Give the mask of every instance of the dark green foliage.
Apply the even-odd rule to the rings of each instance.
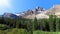
[[[53,26],[54,22],[54,17],[55,19],[54,15],[50,15],[49,22],[50,31],[54,31],[54,24]]]
[[[36,16],[33,23],[34,29],[37,27],[38,24]]]
[[[60,26],[59,22],[59,18],[56,18],[56,31],[59,31],[59,24]]]
[[[59,26],[60,22],[60,18],[58,18],[54,15],[50,15],[50,18],[48,19],[43,19],[37,20],[36,16],[34,20],[30,19],[18,18],[14,19],[8,18],[0,17],[0,24],[4,24],[8,26],[6,29],[8,29],[17,28],[24,29],[28,32],[32,34],[33,32],[33,31],[37,30],[46,31],[55,31],[53,32],[58,31],[60,31],[60,24]],[[6,27],[3,27],[3,28],[1,26],[0,28],[2,28],[2,29]],[[8,27],[9,27],[10,28],[8,28]]]

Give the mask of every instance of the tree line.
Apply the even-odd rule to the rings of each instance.
[[[5,29],[10,29],[10,28],[22,28],[22,29],[26,29],[29,32],[33,33],[34,30],[41,30],[41,31],[54,31],[55,32],[55,31],[60,31],[60,18],[57,18],[56,15],[50,15],[49,19],[44,18],[44,19],[40,19],[39,20],[36,18],[32,20],[32,19],[25,19],[25,18],[15,18],[15,19],[12,19],[12,18],[4,18],[4,17],[0,17],[0,24],[5,24],[6,25],[9,26],[6,28]],[[8,27],[10,27],[8,28]]]

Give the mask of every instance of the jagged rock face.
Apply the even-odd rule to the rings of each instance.
[[[37,7],[33,10],[32,10],[34,14],[38,14],[45,10],[45,9],[41,7]]]
[[[38,19],[46,18],[47,20],[49,17],[50,16],[43,14],[37,14],[36,17]]]
[[[24,18],[31,19],[35,19],[35,17],[38,19],[47,18],[48,20],[49,16],[48,15],[42,14],[36,14],[38,15],[33,14],[32,15],[24,16]]]
[[[39,14],[45,10],[46,9],[44,9],[41,7],[36,7],[36,8],[32,10],[28,10],[23,13],[17,14],[18,16],[22,16],[22,18],[33,19],[34,19],[37,14]]]
[[[35,18],[35,14],[31,14],[33,15],[23,16],[23,18],[30,19],[34,19]]]
[[[34,13],[33,12],[32,10],[27,10],[29,11],[25,12],[25,15],[29,15]]]
[[[35,8],[36,11],[44,11],[44,8],[38,6],[38,7]]]
[[[35,8],[36,9],[26,11],[24,15],[21,17],[26,18],[30,19],[28,18],[33,19],[34,19],[36,15],[44,11],[44,9],[40,7],[39,7]]]
[[[14,14],[8,13],[4,13],[3,16],[5,18],[16,18],[19,17]]]

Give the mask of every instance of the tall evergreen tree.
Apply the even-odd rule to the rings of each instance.
[[[54,21],[53,23],[54,17],[53,15],[50,15],[49,20],[49,25],[51,33],[53,31],[54,31],[53,25]]]
[[[19,18],[17,18],[16,21],[16,28],[19,28]]]
[[[34,23],[34,28],[36,28],[38,24],[37,22],[37,18],[35,16]]]
[[[56,31],[59,31],[59,18],[56,18]]]

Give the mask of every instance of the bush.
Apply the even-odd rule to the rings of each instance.
[[[0,30],[5,30],[9,28],[7,25],[1,24],[0,25]]]
[[[27,31],[25,29],[21,29],[15,28],[13,29],[11,29],[13,30],[7,33],[8,34],[27,34]]]

